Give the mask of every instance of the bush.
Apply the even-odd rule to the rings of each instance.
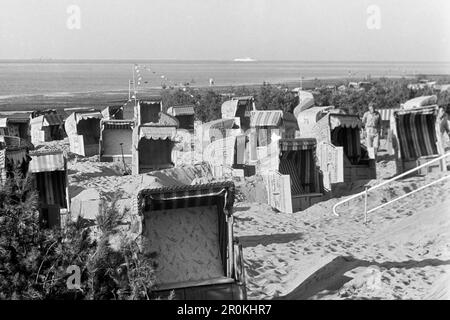
[[[141,253],[139,246],[133,241],[127,239],[119,229],[121,218],[116,209],[114,203],[99,216],[100,235],[97,241],[92,235],[92,228],[82,221],[67,223],[64,229],[43,229],[40,225],[37,194],[32,188],[31,177],[8,179],[4,186],[0,186],[0,299],[148,299],[152,284],[152,265],[150,258]],[[67,281],[72,276],[68,271],[70,266],[77,266],[80,270],[80,285],[74,289],[67,286]]]

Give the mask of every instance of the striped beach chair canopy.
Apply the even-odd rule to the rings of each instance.
[[[134,121],[132,120],[103,120],[105,119],[101,120],[101,126],[102,130],[109,129],[125,130],[130,129],[131,131],[134,127]]]
[[[161,139],[159,140],[164,140],[168,139],[170,140],[174,140],[176,135],[176,127],[172,126],[147,125],[141,125],[135,128],[138,132],[137,137],[137,141],[141,140],[143,138],[156,140]]]
[[[194,109],[194,105],[182,105],[178,106],[173,106],[169,108],[168,107],[167,113],[172,116],[173,116],[194,115],[195,113]]]
[[[221,209],[227,209],[227,214],[231,215],[234,201],[235,187],[232,181],[226,182],[180,186],[158,188],[154,189],[147,189],[141,190],[138,194],[139,215],[145,211],[175,209],[191,207],[208,206],[219,204],[218,200],[222,200],[220,203]]]
[[[63,151],[35,151],[30,153],[31,159],[29,166],[29,171],[33,173],[42,172],[62,171],[66,170],[66,158],[64,155]]]
[[[81,120],[96,119],[102,119],[103,117],[102,113],[97,111],[93,111],[95,112],[80,113],[76,113],[75,115],[76,119],[76,123],[80,122]]]
[[[400,147],[400,153],[403,160],[413,160],[423,156],[438,155],[438,151],[436,143],[437,139],[435,128],[438,106],[434,105],[435,106],[428,106],[411,109],[399,109],[398,111],[394,111],[394,118],[397,129],[397,134]]]
[[[315,149],[317,144],[317,140],[314,138],[296,138],[294,139],[280,139],[278,142],[280,147],[280,151],[284,152],[285,151],[289,151],[306,150]]]
[[[283,126],[288,127],[295,127],[298,131],[298,125],[297,120],[293,114],[288,112],[284,112],[281,110],[266,110],[262,111],[252,111],[250,117],[250,127],[279,127]]]
[[[389,108],[387,109],[380,109],[379,111],[381,118],[382,121],[390,121],[391,118],[395,110],[396,111],[400,109],[398,108]]]

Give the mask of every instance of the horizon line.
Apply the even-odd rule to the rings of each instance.
[[[431,63],[450,63],[450,60],[435,61],[425,60],[308,60],[298,59],[300,60],[292,59],[266,59],[241,62],[243,61],[235,61],[232,59],[188,59],[166,58],[155,58],[151,59],[145,58],[138,58],[134,59],[130,58],[117,58],[119,59],[111,58],[27,58],[23,59],[19,58],[0,58],[0,63],[19,62],[51,63],[64,62],[103,62],[126,63],[159,61],[166,62],[227,62],[243,64],[248,64],[262,62],[294,62],[317,63]]]

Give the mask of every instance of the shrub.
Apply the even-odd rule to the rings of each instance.
[[[101,214],[98,220],[100,233],[97,241],[93,235],[93,228],[82,221],[74,222],[68,221],[63,229],[43,229],[40,223],[37,194],[32,188],[31,177],[22,178],[16,177],[7,180],[6,184],[0,187],[0,299],[148,299],[153,277],[151,259],[142,254],[138,245],[123,235],[120,229],[121,217],[115,207],[115,202]],[[80,270],[80,285],[75,289],[67,287],[67,281],[71,275],[67,272],[69,266],[78,266]]]

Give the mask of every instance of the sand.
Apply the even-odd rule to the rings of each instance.
[[[235,209],[235,235],[243,245],[248,294],[248,299],[450,299],[450,201],[447,196],[450,191],[450,179],[387,206],[369,215],[368,224],[364,225],[363,199],[357,199],[340,208],[341,216],[337,217],[332,214],[332,206],[347,195],[363,190],[365,185],[374,185],[395,174],[395,162],[383,153],[378,159],[376,180],[359,182],[338,190],[337,197],[317,204],[304,211],[292,214],[278,213],[266,204],[266,196],[262,179],[257,177],[236,180],[237,191]],[[123,176],[120,163],[99,163],[97,157],[85,158],[69,154],[69,182],[74,214],[88,218],[92,216],[94,204],[83,211],[79,203],[89,201],[109,203],[115,198],[119,198],[118,205],[122,211],[130,206],[130,200],[140,188],[145,188],[205,182],[213,180],[204,166],[184,166],[162,172],[132,176]],[[370,195],[368,199],[369,208],[378,205],[444,175],[435,174],[424,177],[414,177],[397,181]],[[67,150],[67,140],[45,146],[50,149],[58,145]]]
[[[369,216],[368,225],[364,225],[363,199],[354,200],[340,208],[341,216],[337,217],[332,214],[332,208],[341,198],[335,198],[315,205],[302,212],[288,214],[275,212],[265,204],[241,203],[236,206],[237,236],[243,244],[249,299],[448,299],[450,286],[450,200],[448,196],[450,189],[449,179],[376,211]],[[416,177],[397,181],[368,197],[369,209],[443,176],[439,174],[425,177]],[[368,182],[372,186],[395,173],[395,164],[382,160],[377,165],[379,179]],[[355,183],[353,187],[343,191],[350,193],[361,191],[363,184]]]

